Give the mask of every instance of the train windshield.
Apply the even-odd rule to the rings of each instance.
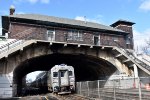
[[[58,72],[53,72],[53,77],[58,77]]]
[[[69,71],[69,76],[72,76],[72,71]]]
[[[66,71],[61,71],[61,77],[64,77]]]

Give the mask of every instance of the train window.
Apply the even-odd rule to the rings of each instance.
[[[53,77],[58,77],[58,73],[57,72],[53,72]]]
[[[61,77],[64,77],[64,75],[66,71],[61,71]]]
[[[69,76],[72,76],[72,71],[69,71]]]

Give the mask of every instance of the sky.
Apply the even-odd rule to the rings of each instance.
[[[29,14],[31,13],[52,16],[67,18],[80,20],[84,20],[99,23],[99,24],[110,25],[120,19],[127,20],[136,23],[133,27],[134,41],[135,45],[135,49],[138,50],[144,45],[145,45],[145,41],[150,38],[150,0],[0,0],[0,16],[9,14],[9,9],[11,5],[14,5],[16,10],[15,14]],[[1,29],[1,18],[0,20],[0,31]]]

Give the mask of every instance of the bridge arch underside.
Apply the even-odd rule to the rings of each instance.
[[[70,65],[74,67],[75,73],[76,82],[79,81],[89,81],[96,80],[109,77],[110,76],[115,72],[116,72],[117,68],[112,64],[107,61],[96,57],[84,55],[82,54],[63,54],[53,53],[55,54],[46,55],[33,58],[27,60],[23,62],[18,66],[16,67],[14,71],[13,84],[15,84],[18,86],[14,88],[16,88],[17,92],[22,88],[22,80],[24,76],[31,72],[36,71],[47,71],[51,69],[54,65],[63,64],[65,64]],[[18,93],[17,93],[18,95],[20,94]]]

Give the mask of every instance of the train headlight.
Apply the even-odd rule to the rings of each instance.
[[[74,86],[70,86],[70,89],[73,90],[74,90]]]
[[[58,86],[55,86],[54,89],[55,92],[58,92],[59,88]]]
[[[74,79],[75,78],[70,78],[70,82],[71,80],[73,83]]]

